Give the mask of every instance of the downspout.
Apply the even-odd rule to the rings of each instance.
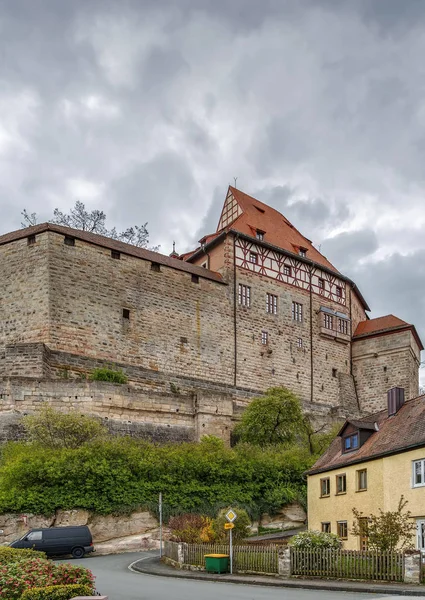
[[[237,294],[236,283],[237,285],[236,276],[236,240],[239,236],[237,234],[233,234],[233,274],[234,296],[233,318],[234,322],[233,324],[234,326],[234,387],[238,386],[237,385]]]
[[[314,400],[314,380],[313,371],[314,367],[313,352],[313,307],[312,284],[312,275],[313,265],[310,265],[309,274],[310,301],[310,354],[311,352],[310,360],[311,378],[310,376],[311,382],[311,387],[310,394],[311,398],[310,400],[312,404]]]

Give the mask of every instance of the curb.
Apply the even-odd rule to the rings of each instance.
[[[217,583],[229,583],[243,585],[251,585],[267,587],[282,587],[296,589],[304,589],[320,591],[338,591],[356,593],[384,594],[402,596],[425,596],[425,586],[407,588],[388,585],[360,583],[346,584],[343,582],[335,582],[335,584],[331,584],[323,580],[316,581],[296,579],[292,580],[264,578],[264,580],[255,578],[255,576],[237,577],[230,575],[217,575],[199,574],[195,571],[173,570],[173,567],[163,569],[158,556],[156,557],[147,557],[133,562],[128,567],[132,572],[161,577],[180,579],[212,582]],[[161,568],[154,568],[159,565]]]

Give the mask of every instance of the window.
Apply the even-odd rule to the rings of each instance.
[[[324,478],[320,480],[320,492],[321,497],[326,497],[330,495],[330,478]]]
[[[111,250],[111,258],[119,260],[120,258],[120,252],[113,250]]]
[[[69,236],[65,236],[64,239],[64,244],[70,246],[75,246],[75,238]]]
[[[130,310],[128,309],[123,309],[122,315],[124,319],[130,319]]]
[[[346,476],[347,475],[343,474],[341,475],[337,475],[336,478],[336,494],[345,494],[346,492]]]
[[[341,539],[347,539],[348,535],[348,532],[347,521],[338,521],[337,524],[337,534],[340,538]]]
[[[321,525],[321,531],[324,533],[331,533],[331,523],[329,522],[322,522]]]
[[[297,347],[302,349],[303,347],[303,339],[301,338],[297,338]]]
[[[299,251],[299,255],[303,257],[306,257],[307,251],[307,249],[305,248],[300,247]]]
[[[32,531],[26,536],[26,540],[31,541],[38,541],[42,540],[42,532],[40,531]]]
[[[278,299],[276,295],[270,294],[267,293],[266,298],[266,312],[272,314],[277,314],[277,301]]]
[[[413,487],[419,487],[425,485],[425,459],[420,459],[422,460],[413,461],[413,477],[412,481],[413,483]]]
[[[268,343],[268,332],[266,331],[262,331],[261,336],[261,342],[263,345],[267,345]]]
[[[199,276],[197,275],[192,274],[191,279],[192,283],[194,283],[198,284],[199,282]]]
[[[256,238],[261,241],[265,240],[264,239],[264,232],[259,230],[257,230],[256,233]]]
[[[323,323],[324,328],[331,330],[333,329],[333,316],[326,313],[323,313],[324,320]]]
[[[202,268],[208,268],[208,262],[206,261],[204,262],[200,265]]]
[[[247,307],[250,307],[251,292],[251,288],[250,287],[245,285],[239,284],[239,305]]]
[[[357,432],[353,434],[345,437],[343,441],[344,442],[343,451],[346,452],[357,449],[359,446],[359,436]]]
[[[348,335],[348,321],[344,319],[338,318],[338,331],[343,334],[346,335]]]
[[[251,252],[250,253],[249,261],[254,264],[257,264],[258,262],[258,257],[257,253]]]
[[[320,295],[321,294],[323,294],[325,289],[325,282],[323,278],[319,278],[318,281],[318,286]]]
[[[298,322],[302,322],[303,318],[303,305],[299,303],[295,302],[292,302],[292,318],[293,320]]]
[[[157,272],[161,272],[161,268],[160,264],[155,262],[151,262],[151,271]]]
[[[36,236],[34,235],[29,235],[27,239],[27,245],[34,245],[36,242]]]
[[[363,491],[367,490],[367,469],[364,469],[357,471],[357,491]]]
[[[332,377],[336,378],[337,376],[338,371],[337,370],[336,368],[332,368]]]
[[[292,270],[291,271],[291,266],[284,264],[283,267],[283,271],[284,275],[289,276],[291,276]]]
[[[336,296],[338,299],[342,299],[342,287],[338,286],[336,286],[336,288],[335,292]]]

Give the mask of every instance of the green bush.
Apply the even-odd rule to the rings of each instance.
[[[102,368],[98,368],[93,371],[90,377],[91,380],[96,381],[102,381],[120,384],[125,384],[129,381],[127,377],[122,370],[115,370],[105,367]]]
[[[341,542],[337,535],[332,533],[328,533],[310,530],[299,533],[292,537],[289,543],[292,547],[300,549],[320,548],[339,549],[341,546]]]
[[[24,559],[41,558],[45,559],[46,557],[45,553],[40,551],[36,551],[31,549],[21,549],[13,548],[6,546],[0,546],[0,565],[10,563],[18,562]]]
[[[250,531],[249,529],[251,522],[246,510],[236,507],[228,507],[221,510],[218,515],[213,524],[214,531],[216,532],[218,538],[226,542],[228,538],[228,531],[224,530],[224,526],[228,521],[225,515],[231,508],[237,516],[233,523],[234,527],[232,531],[232,537],[235,542],[240,541],[248,537]]]
[[[40,558],[33,558],[31,559],[23,559],[12,563],[0,564],[0,596],[1,600],[19,600],[24,592],[29,589],[43,587],[59,585],[78,584],[94,589],[94,578],[91,572],[87,569],[67,563],[62,563],[57,565],[51,561]]]
[[[200,513],[214,518],[222,507],[234,505],[247,509],[252,520],[266,512],[273,514],[284,505],[305,495],[305,478],[303,474],[311,465],[312,457],[300,449],[263,448],[240,444],[232,449],[216,438],[206,437],[199,443],[170,444],[161,446],[129,438],[116,438],[93,441],[75,449],[63,448],[54,449],[18,442],[6,444],[3,448],[0,463],[0,513],[13,512],[27,512],[50,515],[59,507],[63,509],[81,508],[104,514],[128,512],[143,507],[156,510],[159,491],[164,495],[164,517],[185,513]]]
[[[87,585],[72,584],[70,585],[58,585],[43,587],[38,587],[25,590],[22,595],[20,600],[69,600],[78,596],[90,596],[94,593],[92,587]]]

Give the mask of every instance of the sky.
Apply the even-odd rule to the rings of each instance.
[[[55,207],[66,211],[78,200],[106,212],[109,227],[123,228],[147,222],[151,242],[168,255],[175,239],[178,253],[190,249],[202,235],[215,231],[228,185],[237,177],[237,187],[278,209],[344,273],[355,281],[372,308],[371,317],[392,313],[414,324],[425,342],[425,2],[421,0],[134,0],[0,0],[0,234],[20,228],[22,209],[37,213],[39,223],[50,218]]]

